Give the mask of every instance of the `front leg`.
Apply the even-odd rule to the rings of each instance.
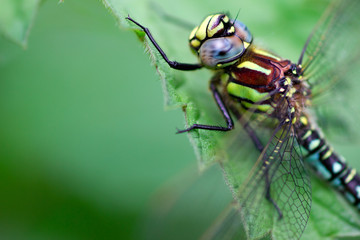
[[[196,129],[210,130],[217,131],[228,131],[233,129],[234,128],[234,124],[229,112],[218,90],[214,81],[211,81],[210,85],[210,89],[217,104],[222,114],[226,121],[227,125],[226,127],[216,126],[211,125],[195,124],[188,128],[183,130],[179,130],[177,133],[189,132],[190,131]]]
[[[204,67],[200,64],[195,64],[181,63],[176,61],[172,61],[168,59],[167,55],[165,53],[161,48],[154,38],[150,32],[148,28],[142,25],[133,19],[129,16],[125,18],[132,22],[142,29],[148,37],[151,42],[163,58],[171,68],[184,71],[196,70],[201,68]]]

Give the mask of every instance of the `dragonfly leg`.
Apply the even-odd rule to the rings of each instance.
[[[229,112],[220,94],[217,89],[216,84],[212,81],[210,84],[210,88],[214,98],[222,114],[226,121],[227,125],[226,127],[216,126],[211,125],[195,124],[188,128],[183,130],[178,130],[177,134],[178,133],[188,132],[195,129],[211,130],[218,131],[228,131],[233,129],[234,128],[234,124]]]
[[[256,148],[260,153],[263,151],[264,147],[256,133],[252,127],[250,126],[248,121],[244,121],[242,114],[239,112],[237,108],[232,105],[229,106],[231,111],[235,116],[237,120],[238,121],[240,122],[242,126],[249,136],[253,142]]]
[[[270,189],[271,188],[269,179],[269,175],[268,171],[265,172],[266,190],[266,196],[265,196],[268,201],[272,204],[278,213],[279,215],[279,219],[282,219],[283,215],[282,212],[279,207],[275,201],[271,196]]]
[[[139,23],[133,19],[129,16],[125,18],[132,22],[142,29],[148,37],[149,39],[160,54],[162,57],[168,64],[171,68],[179,70],[185,70],[183,71],[190,70],[194,70],[202,68],[202,65],[200,64],[194,64],[182,63],[174,61],[169,60],[166,54],[165,53],[158,44],[150,32],[149,29]]]

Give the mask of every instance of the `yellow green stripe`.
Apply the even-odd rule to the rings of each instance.
[[[264,68],[253,62],[249,61],[246,61],[241,63],[236,67],[239,68],[245,68],[257,71],[266,74],[264,75],[269,75],[271,72],[271,70]]]
[[[323,155],[322,160],[326,160],[328,158],[332,155],[332,150],[330,149]]]
[[[253,51],[257,54],[272,58],[277,60],[281,60],[280,58],[276,56],[269,52],[259,49],[254,49]]]
[[[213,16],[214,15],[211,15],[207,17],[201,24],[196,32],[195,36],[200,40],[204,40],[206,38],[206,34],[207,28],[209,22]]]
[[[356,170],[354,169],[352,169],[350,173],[345,180],[346,185],[347,184],[353,179],[356,174]]]
[[[254,104],[247,102],[242,102],[243,106],[249,109],[255,108],[254,109],[264,112],[267,112],[272,108],[271,105],[267,104]]]
[[[209,29],[209,28],[207,29],[208,37],[212,37],[215,33],[219,31],[219,30],[224,28],[224,24],[221,22],[213,29]],[[210,21],[208,25],[209,26],[211,27],[218,19],[218,17],[221,15],[219,14],[215,15],[214,15],[212,19]]]
[[[230,82],[227,86],[227,90],[231,95],[245,99],[249,100],[253,102],[257,102],[266,100],[270,97],[268,93],[261,93],[256,90],[249,87],[244,86],[233,82]]]
[[[189,37],[189,41],[190,40],[194,38],[196,33],[198,29],[198,27],[195,27],[192,31]]]
[[[310,135],[311,137],[312,131],[310,130],[308,130],[302,138],[302,140],[304,140],[308,138]]]

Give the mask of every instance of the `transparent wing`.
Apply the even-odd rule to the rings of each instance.
[[[269,196],[266,192],[266,200],[270,202],[276,208],[274,234],[278,239],[299,239],[304,231],[310,215],[311,203],[311,184],[309,176],[305,168],[297,139],[294,132],[292,124],[288,123],[283,126],[279,125],[275,135],[269,143],[270,144],[266,151],[264,158],[265,166],[263,172],[255,176],[255,181],[263,179],[265,187],[270,187],[269,192]],[[247,201],[245,205],[251,205],[253,201]],[[248,209],[256,209],[251,207]]]
[[[360,39],[360,19],[358,15],[360,8],[360,1],[356,0],[333,0],[330,5],[314,29],[307,42],[302,55],[299,60],[303,67],[303,77],[309,81],[313,94],[313,98],[314,108],[319,118],[319,121],[326,131],[334,133],[333,136],[342,132],[352,133],[357,132],[357,129],[351,129],[359,115],[359,109],[356,103],[358,98],[359,84],[357,84],[357,78],[360,73],[360,48],[358,47]]]
[[[250,174],[245,181],[239,178],[238,173],[233,169],[241,169],[243,164],[243,158],[229,158],[235,160],[223,164],[224,169],[231,185],[236,186],[235,182],[242,182],[240,187],[233,189],[235,197],[239,202],[239,209],[246,232],[247,239],[256,239],[270,235],[276,239],[299,239],[304,230],[310,214],[311,202],[311,186],[309,176],[306,171],[304,165],[301,155],[299,146],[291,124],[286,124],[280,123],[271,134],[268,142],[265,148],[256,162],[253,162],[253,166]],[[264,129],[256,127],[258,135],[264,134]],[[229,153],[236,152],[235,142],[229,150]],[[225,225],[220,230],[224,232]],[[235,219],[239,217],[234,216]]]

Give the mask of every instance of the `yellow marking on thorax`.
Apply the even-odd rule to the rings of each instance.
[[[252,109],[261,111],[262,112],[266,112],[270,114],[270,113],[274,111],[269,112],[271,111],[268,111],[272,109],[272,106],[268,104],[254,104],[247,102],[243,101],[242,103],[244,107],[249,108],[247,109]]]
[[[256,103],[257,102],[266,100],[270,97],[268,93],[261,93],[256,90],[249,87],[244,86],[233,82],[230,82],[227,86],[227,90],[231,95],[236,96],[241,98],[250,100]]]
[[[257,71],[266,74],[264,75],[269,75],[271,72],[271,70],[264,68],[253,62],[249,61],[246,61],[241,63],[236,67],[239,68],[245,68]]]
[[[305,126],[309,125],[308,124],[308,120],[307,117],[303,116],[300,117],[300,122]]]
[[[257,54],[272,58],[279,61],[282,59],[276,56],[271,53],[264,50],[258,49],[254,49],[253,52],[255,52]]]
[[[290,85],[292,81],[291,80],[289,77],[284,78],[287,80],[284,82],[284,84],[285,86]]]
[[[296,93],[296,89],[292,87],[291,87],[289,91],[286,93],[286,97],[292,98],[294,93]]]

